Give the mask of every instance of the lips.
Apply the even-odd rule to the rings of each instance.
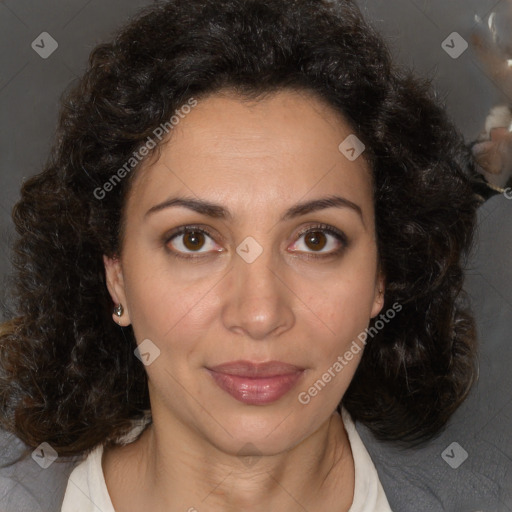
[[[272,361],[264,363],[254,363],[247,361],[236,361],[215,366],[207,369],[218,386],[237,400],[248,405],[262,405],[274,402],[281,398],[295,386],[304,373],[305,369],[294,365],[276,361]]]

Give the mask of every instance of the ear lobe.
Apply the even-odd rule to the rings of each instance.
[[[378,315],[381,311],[384,305],[385,299],[385,278],[382,276],[380,276],[377,281],[375,291],[375,296],[371,314],[371,319]]]
[[[120,317],[113,311],[112,316],[113,320],[118,324],[122,326],[127,326],[131,323],[126,299],[122,266],[120,260],[116,257],[112,258],[104,255],[103,259],[105,270],[107,288],[109,292],[115,307],[121,304],[122,308],[122,313]]]

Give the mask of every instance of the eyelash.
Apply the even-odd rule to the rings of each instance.
[[[298,233],[294,243],[300,239],[304,235],[310,232],[322,231],[331,235],[337,239],[341,246],[337,249],[328,253],[306,253],[305,259],[321,259],[340,255],[349,245],[346,235],[341,231],[331,226],[324,224],[317,224],[303,229]],[[195,225],[186,225],[178,228],[171,233],[165,236],[164,244],[167,247],[172,240],[180,235],[192,232],[197,232],[205,234],[213,240],[215,236],[206,228]],[[187,256],[168,248],[169,253],[178,259],[187,260],[201,259],[207,254],[193,256],[189,252]]]

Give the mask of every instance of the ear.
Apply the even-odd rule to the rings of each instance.
[[[383,274],[379,271],[375,286],[373,307],[372,305],[371,319],[378,315],[381,311],[384,305],[385,299],[385,278]]]
[[[115,305],[121,304],[124,310],[122,316],[120,317],[113,313],[112,317],[115,322],[124,327],[130,325],[131,321],[126,298],[122,266],[120,261],[117,257],[111,258],[104,255],[103,258],[106,276],[107,287],[111,297]]]

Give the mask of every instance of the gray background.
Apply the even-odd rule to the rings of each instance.
[[[512,511],[512,377],[509,369],[512,358],[511,328],[512,324],[512,201],[499,194],[480,207],[478,241],[467,275],[465,288],[470,295],[476,312],[481,343],[480,380],[469,398],[454,416],[446,432],[429,445],[417,450],[405,451],[376,442],[361,425],[358,429],[375,462],[393,510],[398,511]],[[55,128],[59,95],[81,73],[91,49],[136,10],[151,2],[139,0],[51,0],[5,0],[0,2],[0,248],[0,278],[8,274],[8,249],[12,232],[10,211],[17,199],[22,179],[41,171]],[[457,59],[452,59],[440,45],[454,30],[468,41],[475,26],[475,13],[485,19],[493,9],[504,5],[505,0],[361,0],[360,5],[365,14],[386,37],[399,61],[432,78],[439,95],[446,103],[449,112],[469,142],[481,131],[486,114],[491,106],[507,100],[499,86],[484,72],[471,47]],[[43,471],[30,459],[22,464],[0,471],[0,511],[58,510],[70,466],[55,464]],[[58,41],[58,49],[45,61],[30,46],[44,30]],[[454,441],[468,452],[468,459],[458,469],[452,469],[440,455]],[[22,447],[11,435],[0,437],[0,464]]]

